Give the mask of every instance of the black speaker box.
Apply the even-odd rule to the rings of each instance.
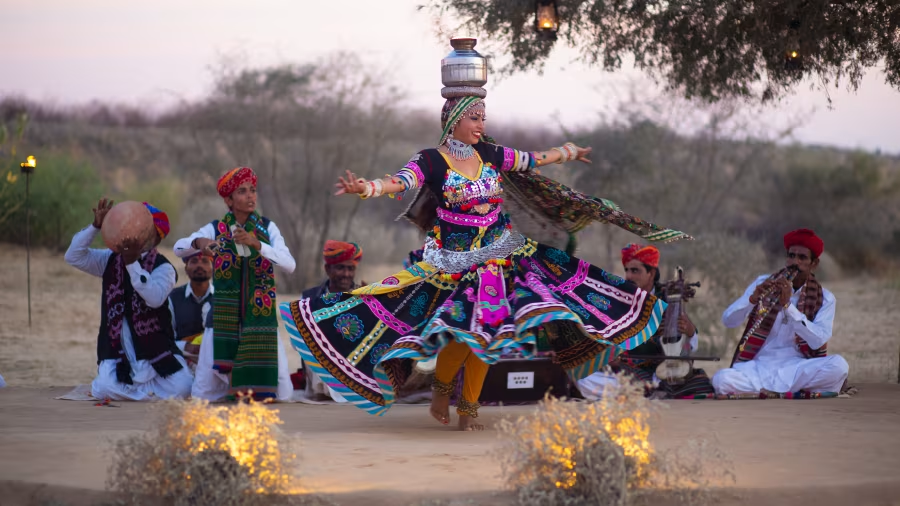
[[[479,402],[527,402],[541,400],[548,391],[555,397],[568,396],[569,392],[567,375],[560,365],[556,364],[549,358],[538,358],[533,360],[517,359],[502,359],[497,363],[490,366],[479,398]]]

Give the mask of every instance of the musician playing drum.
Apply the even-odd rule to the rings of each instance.
[[[737,348],[730,368],[721,370],[713,377],[713,385],[718,394],[758,393],[762,391],[783,393],[808,392],[840,392],[848,376],[849,368],[847,362],[838,355],[826,356],[826,345],[831,337],[835,310],[835,296],[819,284],[814,273],[824,248],[823,240],[810,229],[799,229],[784,235],[784,245],[787,255],[786,268],[772,275],[761,275],[749,286],[743,295],[724,312],[722,320],[726,327],[734,328],[747,321],[746,328]]]
[[[656,397],[678,397],[691,394],[705,394],[714,392],[708,378],[701,369],[691,369],[691,362],[684,362],[688,372],[678,381],[670,383],[658,377],[656,373],[658,367],[664,360],[647,358],[666,355],[660,343],[667,326],[662,324],[659,332],[653,338],[642,345],[624,354],[610,365],[613,372],[624,372],[648,384],[647,394]],[[666,295],[660,282],[660,272],[659,268],[660,252],[656,247],[628,244],[621,252],[622,263],[625,270],[625,278],[635,284],[640,288],[666,300]],[[676,318],[674,333],[679,334],[689,343],[689,349],[685,353],[696,351],[699,341],[697,329],[683,309],[677,315],[669,314],[672,309],[671,301],[666,301],[671,303],[664,318]],[[605,385],[616,381],[613,375],[601,371],[576,382],[579,389],[587,399],[595,399],[599,398]]]

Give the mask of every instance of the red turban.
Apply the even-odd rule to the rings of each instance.
[[[824,244],[821,238],[816,235],[815,232],[809,229],[802,228],[787,233],[784,237],[784,246],[786,250],[793,246],[800,246],[808,248],[816,258],[820,257],[824,250]]]
[[[146,202],[142,203],[149,211],[153,219],[154,225],[160,238],[160,239],[164,239],[170,231],[170,225],[168,217],[166,213]]]
[[[248,167],[239,167],[229,171],[220,178],[217,184],[217,190],[222,198],[228,198],[240,185],[249,180],[255,188],[257,184],[257,177],[252,169]]]
[[[656,247],[652,246],[640,246],[642,245],[631,243],[621,250],[622,260],[623,266],[633,259],[637,260],[644,264],[654,267],[658,267],[659,263],[660,253]]]
[[[355,243],[342,242],[331,240],[327,240],[323,249],[323,254],[326,265],[332,265],[350,261],[357,263],[362,259],[362,250],[360,246]]]

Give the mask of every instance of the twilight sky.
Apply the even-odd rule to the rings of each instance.
[[[6,40],[0,58],[0,95],[15,93],[63,104],[84,102],[95,99],[156,107],[177,100],[201,97],[211,86],[210,68],[224,55],[241,55],[252,65],[310,61],[340,50],[356,52],[370,64],[389,67],[392,81],[407,91],[409,105],[437,110],[442,105],[439,61],[450,49],[448,42],[436,38],[430,16],[415,9],[422,0],[243,0],[152,0],[0,0],[0,32]],[[834,109],[829,111],[824,93],[801,87],[794,96],[756,116],[773,133],[798,114],[810,113],[792,138],[797,141],[900,153],[900,91],[890,88],[879,71],[870,71],[857,93],[831,89]],[[545,76],[522,74],[499,82],[491,77],[487,86],[491,118],[532,123],[560,119],[568,126],[587,124],[617,103],[626,84],[643,78],[634,69],[611,74],[570,63],[574,52],[562,47],[552,57]]]

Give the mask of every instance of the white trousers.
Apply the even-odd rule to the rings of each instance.
[[[756,393],[763,389],[778,392],[795,392],[801,390],[809,390],[813,392],[839,392],[849,373],[849,366],[844,358],[838,355],[809,359],[799,358],[775,365],[771,365],[755,360],[736,364],[733,368],[723,369],[717,372],[712,379],[712,384],[717,394],[748,393]]]
[[[213,329],[206,329],[201,343],[197,366],[195,370],[195,379],[191,393],[192,397],[213,401],[219,401],[228,395],[230,386],[230,377],[213,369],[214,360],[213,335]],[[279,337],[278,342],[278,382],[276,394],[276,399],[285,402],[290,400],[293,393],[293,387],[290,377],[287,358],[284,346]]]

